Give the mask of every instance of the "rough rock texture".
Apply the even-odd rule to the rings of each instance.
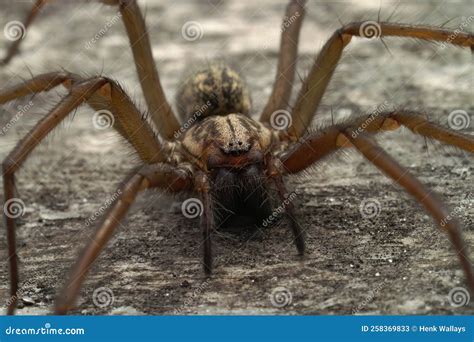
[[[456,307],[449,303],[448,295],[455,287],[466,287],[460,265],[445,235],[434,227],[432,221],[404,191],[353,152],[330,158],[308,172],[288,179],[291,188],[295,190],[300,222],[307,232],[307,255],[301,260],[296,254],[286,222],[282,221],[255,238],[227,233],[215,234],[215,272],[209,280],[202,275],[199,221],[185,218],[178,209],[185,197],[172,197],[153,192],[143,194],[88,276],[76,313],[95,314],[335,314],[473,314],[472,304]],[[111,131],[94,129],[91,109],[83,107],[35,151],[17,177],[19,194],[27,209],[18,226],[18,244],[22,276],[21,313],[46,313],[81,247],[88,241],[95,228],[85,222],[113,195],[117,184],[138,161],[129,148]],[[391,55],[379,40],[352,39],[315,120],[315,126],[331,123],[331,110],[335,121],[369,112],[386,101],[386,106],[421,110],[434,120],[447,125],[449,112],[461,109],[473,115],[472,86],[473,69],[470,51],[412,39],[385,39]],[[224,59],[241,70],[250,86],[256,116],[263,107],[274,78],[281,20],[286,1],[148,1],[139,2],[146,11],[156,62],[168,97],[172,100],[182,75],[194,65],[217,58]],[[61,1],[48,6],[26,36],[20,57],[0,70],[0,88],[11,86],[30,76],[63,68],[88,75],[101,73],[119,80],[136,101],[145,109],[125,33],[114,7],[76,1]],[[383,135],[378,141],[400,162],[443,198],[461,221],[468,246],[474,243],[473,156],[417,137],[405,129]],[[316,52],[339,24],[359,19],[376,20],[380,1],[310,2],[302,33],[298,71],[302,78],[308,71]],[[59,89],[0,107],[0,127],[13,123],[0,139],[0,158],[4,158],[17,142],[66,91]],[[454,17],[448,26],[456,29],[474,13],[469,0],[452,2],[402,2],[395,10],[395,3],[382,2],[381,19],[396,11],[391,20],[413,23],[441,24]],[[1,0],[0,26],[23,17],[31,4]],[[186,41],[181,30],[187,21],[196,21],[204,34],[195,41]],[[8,300],[6,262],[0,263],[0,307]],[[375,203],[377,212],[374,218],[363,218],[359,209],[368,198]],[[6,260],[4,227],[0,235],[0,259]],[[102,288],[113,293],[113,302],[96,295]],[[8,41],[0,36],[2,54]],[[472,134],[473,122],[464,130]],[[283,288],[283,296],[271,295]],[[465,29],[473,30],[472,20]]]

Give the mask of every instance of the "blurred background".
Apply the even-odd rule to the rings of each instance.
[[[297,205],[301,223],[308,231],[308,256],[298,260],[285,222],[280,222],[258,239],[216,233],[216,272],[210,280],[203,278],[198,222],[184,218],[179,209],[182,199],[151,192],[142,196],[87,279],[77,313],[127,314],[349,314],[353,313],[390,314],[472,314],[472,305],[453,306],[448,295],[452,289],[465,286],[462,271],[446,237],[435,229],[430,218],[404,192],[358,156],[347,152],[287,181],[298,192]],[[138,161],[128,148],[112,130],[97,130],[92,123],[93,111],[84,106],[33,153],[18,176],[18,190],[26,209],[18,224],[18,241],[24,292],[20,301],[21,313],[45,313],[82,245],[87,242],[95,227],[83,224],[111,195],[120,181]],[[470,50],[401,38],[386,38],[384,42],[354,38],[346,50],[314,123],[316,128],[335,120],[371,112],[377,107],[413,109],[427,114],[433,120],[448,126],[448,114],[458,109],[467,113],[468,124],[461,128],[468,134],[473,134],[473,65]],[[172,102],[183,75],[195,66],[215,59],[224,60],[241,71],[252,93],[253,113],[257,117],[269,96],[276,69],[281,23],[287,1],[198,0],[194,1],[139,0],[147,21],[155,60],[167,98]],[[46,5],[22,41],[21,54],[0,69],[0,91],[38,74],[64,69],[84,75],[102,74],[119,81],[138,105],[146,111],[127,37],[116,8],[91,1],[58,0]],[[357,20],[375,20],[434,25],[474,32],[473,1],[308,1],[300,42],[297,72],[303,78],[326,39],[342,24]],[[444,197],[460,218],[468,245],[474,244],[473,156],[417,137],[404,129],[383,136],[379,142],[415,175]],[[0,106],[0,127],[9,127],[0,136],[0,159],[4,158],[22,136],[66,93],[61,87],[53,91]],[[1,57],[10,43],[4,29],[11,21],[22,21],[34,2],[0,0]],[[362,199],[375,199],[379,209],[376,217],[362,217],[359,209]],[[0,307],[8,296],[6,262],[0,264]],[[105,287],[113,300],[107,305],[97,305],[94,293]],[[280,289],[290,301],[280,307],[271,300]],[[2,229],[0,257],[6,260],[4,235]],[[197,31],[185,33],[190,24]],[[300,87],[297,79],[293,99]]]

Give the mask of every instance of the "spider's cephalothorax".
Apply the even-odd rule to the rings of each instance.
[[[193,124],[183,135],[181,141],[183,150],[191,156],[197,167],[209,171],[212,198],[218,205],[214,208],[217,227],[220,227],[231,221],[231,215],[253,217],[256,225],[271,214],[266,181],[266,165],[272,153],[270,148],[277,138],[267,127],[249,116],[250,108],[250,97],[244,82],[237,72],[222,64],[217,64],[193,74],[184,84],[178,94],[177,99],[184,115],[183,120],[194,120]]]
[[[474,35],[468,32],[435,27],[384,22],[352,22],[335,31],[325,44],[304,81],[295,102],[289,106],[295,73],[299,35],[305,11],[305,0],[290,0],[281,31],[281,41],[276,79],[269,99],[257,122],[249,116],[251,101],[245,84],[235,71],[223,64],[216,64],[195,73],[186,80],[178,92],[177,99],[181,123],[166,99],[155,65],[144,19],[136,0],[99,0],[118,7],[130,41],[138,75],[153,125],[158,130],[161,140],[122,88],[115,81],[105,77],[84,78],[65,72],[54,72],[40,75],[17,86],[0,92],[0,105],[23,96],[49,90],[63,84],[70,91],[18,144],[3,161],[4,206],[11,283],[8,313],[13,314],[16,305],[19,281],[15,226],[16,208],[15,175],[34,148],[63,120],[81,104],[86,103],[96,111],[113,114],[113,127],[134,148],[142,163],[120,186],[119,196],[110,206],[92,239],[78,260],[56,303],[56,313],[65,313],[72,307],[87,273],[138,195],[144,189],[155,188],[171,192],[194,193],[202,203],[201,225],[204,269],[209,275],[212,265],[211,234],[217,225],[224,224],[228,213],[254,216],[258,224],[269,211],[267,185],[272,183],[278,195],[279,207],[283,209],[293,233],[293,240],[300,254],[305,250],[302,231],[295,218],[293,205],[283,183],[283,175],[302,171],[342,148],[352,148],[410,193],[435,220],[439,227],[447,233],[461,263],[469,288],[474,292],[474,273],[457,223],[441,200],[371,139],[371,135],[403,126],[418,134],[474,153],[474,137],[430,122],[427,114],[407,111],[377,112],[376,116],[362,117],[308,133],[308,127],[317,112],[328,85],[346,47],[354,36],[365,38],[408,37],[469,48],[474,48]],[[38,0],[25,23],[27,28],[47,1]],[[18,39],[11,46],[3,63],[7,63],[15,54],[22,39]]]

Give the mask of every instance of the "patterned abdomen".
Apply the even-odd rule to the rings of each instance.
[[[199,70],[188,77],[178,91],[176,101],[181,121],[183,122],[191,118],[195,120],[199,120],[212,115],[226,115],[232,113],[240,113],[248,116],[250,110],[251,102],[248,90],[245,83],[236,71],[223,64],[216,64]]]

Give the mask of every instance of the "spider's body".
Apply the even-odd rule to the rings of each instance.
[[[217,205],[215,209],[217,228],[234,218],[231,216],[254,216],[256,225],[271,214],[265,181],[266,176],[265,167],[271,155],[272,134],[265,126],[245,115],[232,113],[225,115],[212,115],[194,123],[192,127],[184,133],[181,145],[184,154],[192,155],[193,167],[202,171],[208,171],[210,176],[210,189],[212,198]]]
[[[81,104],[86,103],[98,113],[105,112],[114,116],[113,126],[136,152],[142,163],[120,186],[120,195],[110,207],[91,241],[77,262],[57,302],[56,313],[65,313],[71,308],[88,271],[141,191],[150,188],[157,188],[163,191],[193,193],[198,197],[202,208],[201,221],[204,270],[210,275],[212,268],[211,234],[214,230],[227,224],[230,216],[252,216],[258,225],[275,212],[271,211],[268,189],[273,187],[293,234],[293,240],[300,255],[304,253],[304,231],[297,221],[293,204],[284,185],[283,176],[299,172],[343,148],[353,149],[411,194],[434,219],[438,226],[447,233],[460,261],[469,287],[474,291],[474,273],[457,223],[441,200],[370,138],[380,132],[405,127],[415,133],[474,153],[474,137],[430,122],[427,114],[399,110],[351,120],[311,133],[307,132],[344,50],[354,36],[366,38],[395,36],[416,38],[474,49],[474,34],[420,25],[409,25],[386,22],[352,22],[335,31],[325,44],[305,79],[294,104],[289,106],[295,72],[299,34],[305,11],[305,0],[291,0],[287,8],[281,39],[277,74],[270,98],[257,121],[250,117],[251,103],[248,90],[238,73],[223,64],[211,65],[187,78],[178,91],[177,102],[181,123],[165,97],[154,62],[144,19],[135,0],[99,0],[106,4],[118,6],[131,44],[137,71],[153,125],[161,137],[157,138],[155,132],[122,88],[113,80],[102,76],[85,79],[72,73],[54,72],[40,75],[15,87],[0,92],[0,104],[31,94],[46,91],[64,84],[70,91],[18,144],[3,162],[4,208],[8,242],[12,300],[8,308],[9,314],[14,312],[18,287],[18,257],[16,249],[15,216],[9,214],[8,204],[15,202],[15,175],[34,148],[65,118]],[[38,0],[27,20],[28,27],[46,1]],[[11,46],[4,62],[8,62],[18,49],[19,40]]]
[[[223,227],[230,222],[241,221],[242,217],[252,218],[251,222],[258,225],[271,214],[270,200],[265,182],[266,174],[265,166],[272,156],[272,144],[278,143],[278,136],[263,124],[250,118],[251,101],[247,87],[238,73],[224,64],[217,63],[196,72],[184,82],[178,93],[177,102],[183,121],[189,120],[193,122],[179,140],[180,151],[189,157],[180,159],[191,159],[194,168],[204,171],[210,171],[211,193],[214,202],[218,204],[214,212],[217,227]]]

